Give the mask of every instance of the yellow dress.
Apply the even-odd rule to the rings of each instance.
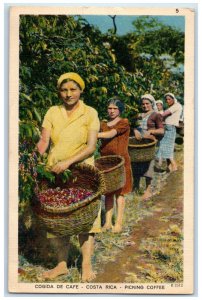
[[[79,106],[68,118],[65,107],[63,105],[55,106],[51,107],[47,112],[44,118],[43,122],[42,127],[50,131],[51,135],[51,142],[52,142],[49,154],[48,155],[48,160],[47,164],[50,168],[58,162],[69,158],[73,155],[81,150],[85,147],[87,143],[88,131],[93,130],[99,131],[100,125],[97,112],[95,109],[83,103],[83,101],[79,100]],[[100,211],[90,232],[100,232],[101,228]],[[94,166],[94,158],[93,154],[82,162],[84,162]]]
[[[65,107],[62,105],[58,106],[54,106],[49,109],[46,114],[43,122],[42,127],[50,131],[52,144],[48,157],[48,166],[52,167],[54,165],[58,162],[67,159],[86,146],[88,133],[89,130],[94,130],[99,131],[100,123],[98,118],[97,111],[93,108],[86,105],[80,100],[78,108],[74,111],[70,117],[67,116]],[[84,161],[87,163],[93,165],[94,163],[94,159],[93,155]]]

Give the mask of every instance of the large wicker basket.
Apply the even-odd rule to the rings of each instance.
[[[104,188],[104,180],[102,175],[97,168],[86,164],[78,164],[71,168],[72,175],[72,179],[68,180],[67,183],[62,183],[61,180],[57,180],[55,186],[51,186],[51,188],[57,187],[66,188],[66,189],[71,187],[78,188],[83,188],[87,189],[93,193],[91,196],[80,202],[75,203],[70,206],[59,208],[52,207],[42,204],[36,199],[34,207],[34,210],[38,219],[43,225],[47,231],[57,236],[71,235],[75,235],[79,234],[83,232],[88,232],[91,228],[98,214],[100,207],[100,197],[103,192]],[[44,182],[42,190],[48,188],[48,186],[44,186]]]
[[[95,160],[95,166],[100,170],[103,175],[103,176],[105,183],[105,187],[104,194],[108,194],[116,191],[123,187],[125,185],[126,177],[124,163],[125,162],[123,157],[116,155],[111,155],[107,156],[103,156]]]
[[[184,122],[180,121],[179,123],[179,127],[176,127],[176,131],[179,135],[184,136]]]
[[[131,162],[147,162],[152,160],[155,156],[155,149],[157,141],[149,138],[144,138],[141,140],[140,141],[135,139],[135,137],[130,137],[129,140],[129,144],[128,148],[130,157],[131,158]]]

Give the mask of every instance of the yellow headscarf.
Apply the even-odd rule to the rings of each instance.
[[[73,72],[69,72],[69,73],[62,74],[59,78],[57,83],[57,87],[59,88],[63,80],[67,79],[72,80],[73,80],[79,84],[82,90],[83,91],[85,87],[85,83],[82,78],[81,78],[79,74]]]

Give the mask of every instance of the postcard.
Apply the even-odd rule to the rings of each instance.
[[[194,294],[194,74],[194,10],[190,8],[145,7],[60,6],[29,6],[10,6],[9,67],[9,246],[8,293],[99,294]]]

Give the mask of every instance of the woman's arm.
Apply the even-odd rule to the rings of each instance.
[[[148,132],[153,135],[163,135],[164,133],[164,128],[159,128],[157,129],[149,129]]]
[[[137,140],[141,140],[142,138],[142,136],[138,129],[135,128],[134,131],[134,135]]]
[[[41,138],[40,139],[37,145],[38,152],[42,155],[45,153],[49,145],[50,139],[50,131],[44,128],[42,128]]]
[[[168,109],[161,114],[161,115],[164,119],[168,116],[172,114]]]
[[[154,124],[150,124],[150,125],[148,130],[149,134],[156,136],[165,134],[164,133],[164,128],[162,115],[158,114],[154,114],[153,122],[155,123],[155,127]]]
[[[117,130],[115,129],[111,129],[111,130],[103,132],[99,132],[98,134],[98,138],[107,139],[115,137],[117,134]]]
[[[98,132],[95,130],[89,130],[88,134],[87,143],[86,147],[81,150],[67,160],[62,161],[57,163],[52,169],[52,171],[58,174],[69,168],[72,164],[83,160],[89,157],[96,149],[97,136]]]

